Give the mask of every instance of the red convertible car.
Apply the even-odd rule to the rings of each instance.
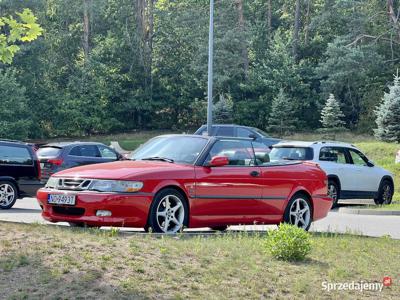
[[[216,230],[224,230],[227,226],[237,224],[276,224],[287,222],[308,230],[311,222],[326,216],[333,202],[327,195],[327,176],[316,164],[291,161],[275,163],[269,163],[264,154],[256,154],[251,139],[178,135],[167,135],[153,138],[133,153],[130,161],[123,161],[78,167],[59,172],[51,177],[45,187],[38,191],[37,198],[42,209],[42,216],[47,220],[53,222],[68,222],[72,225],[81,226],[114,226],[139,227],[162,233],[175,233],[185,227],[210,227]]]

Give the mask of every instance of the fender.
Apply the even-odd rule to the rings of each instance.
[[[185,199],[189,199],[190,197],[188,194],[186,187],[177,181],[175,180],[164,180],[156,185],[152,190],[153,195],[154,195],[162,189],[166,187],[169,187],[174,186],[178,188],[183,191],[184,195],[187,198]]]
[[[384,175],[381,180],[380,183],[379,187],[380,185],[381,187],[382,182],[385,180],[386,180],[390,181],[394,189],[394,182],[392,177],[388,175]]]
[[[338,176],[333,174],[329,174],[328,176],[327,174],[328,180],[331,179],[335,179],[337,182],[339,186],[339,189],[341,189],[341,184],[340,180]]]
[[[290,193],[285,201],[285,209],[289,201],[296,193],[301,192],[305,193],[309,196],[311,201],[311,205],[314,206],[313,203],[312,193],[306,188],[303,186],[296,186]]]

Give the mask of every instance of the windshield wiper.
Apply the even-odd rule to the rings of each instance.
[[[283,160],[295,161],[299,161],[301,159],[297,159],[288,157],[282,157]]]
[[[174,160],[169,158],[164,157],[160,157],[154,156],[156,157],[149,157],[140,159],[142,160],[159,161],[163,161],[171,163],[174,163]]]

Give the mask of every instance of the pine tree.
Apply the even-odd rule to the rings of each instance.
[[[229,95],[220,94],[219,99],[219,101],[215,104],[214,105],[214,118],[213,118],[215,123],[232,123],[233,121],[233,101],[231,96]]]
[[[281,136],[293,133],[299,120],[295,116],[295,110],[292,102],[290,98],[286,94],[283,89],[280,89],[279,94],[273,99],[271,112],[269,116],[268,122],[269,126],[268,125],[268,130],[272,132],[277,133]]]
[[[385,93],[381,104],[377,108],[375,112],[377,117],[376,119],[377,129],[374,130],[376,136],[379,140],[391,142],[400,142],[400,78],[397,71],[397,75],[394,76],[394,85],[389,87],[389,93]]]
[[[320,121],[323,127],[321,130],[325,132],[333,132],[337,131],[345,129],[344,128],[345,122],[341,119],[345,117],[344,116],[343,112],[341,110],[339,102],[336,100],[333,94],[330,94],[329,98],[328,98],[324,107],[321,112],[321,117]]]

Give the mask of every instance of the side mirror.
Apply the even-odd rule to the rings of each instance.
[[[367,163],[368,166],[370,167],[374,167],[374,163],[373,162],[369,160]]]
[[[229,160],[228,157],[224,156],[214,156],[211,160],[209,164],[207,165],[210,167],[220,167],[225,166],[229,164]]]
[[[257,138],[257,136],[253,133],[252,133],[248,135],[248,137],[254,140],[258,139]]]

